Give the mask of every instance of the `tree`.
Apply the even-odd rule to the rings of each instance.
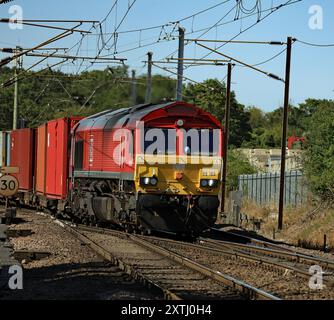
[[[219,120],[223,123],[226,100],[226,84],[216,79],[209,79],[200,84],[195,84],[189,83],[184,90],[184,97],[185,101],[195,104],[214,115]],[[231,111],[229,144],[235,146],[240,147],[244,141],[249,141],[251,137],[250,133],[251,131],[250,122],[250,114],[243,105],[237,102],[234,91],[231,94]]]
[[[260,109],[254,106],[250,107],[248,107],[247,110],[249,113],[250,117],[249,121],[252,131],[256,130],[257,129],[262,128],[266,126],[267,122],[266,114]]]
[[[334,200],[334,117],[334,101],[327,100],[317,101],[315,110],[308,122],[308,129],[306,137],[306,141],[304,157],[304,170],[308,178],[309,185],[314,193],[320,196],[322,200]]]
[[[152,92],[151,103],[159,103],[163,101],[170,101],[175,99],[176,87],[176,81],[167,77],[160,75],[154,75],[152,78]],[[141,76],[138,80],[138,84],[139,84],[137,92],[138,92],[138,103],[145,103],[146,87],[146,76]]]
[[[76,75],[67,74],[59,71],[47,70],[41,72],[29,71],[24,73],[27,77],[19,81],[18,100],[18,104],[19,118],[25,119],[28,127],[35,127],[48,120],[65,116],[77,116],[75,115],[88,116],[106,110],[131,106],[131,83],[128,73],[128,67],[124,66],[117,66],[119,67],[108,68],[104,70],[95,70],[89,71]],[[170,100],[175,96],[175,80],[159,75],[153,76],[152,98],[152,102],[157,103]],[[12,128],[12,121],[14,86],[4,88],[0,89],[0,105],[1,109],[0,120],[0,130],[8,130]],[[138,103],[143,103],[145,98],[146,84],[146,77],[141,76],[137,79],[138,89]],[[0,83],[3,83],[12,77],[14,73],[13,69],[6,67],[2,67],[0,75]]]
[[[296,122],[298,122],[298,125],[296,125],[299,129],[301,133],[301,135],[306,134],[307,134],[308,128],[310,124],[310,121],[312,121],[312,116],[315,114],[319,107],[323,105],[329,104],[332,102],[328,100],[310,99],[306,99],[305,102],[300,104],[298,110],[297,108],[296,117]]]

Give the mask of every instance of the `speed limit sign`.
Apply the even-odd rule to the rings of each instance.
[[[18,192],[19,186],[18,180],[13,176],[9,175],[4,175],[0,177],[0,195],[7,197],[15,195]]]

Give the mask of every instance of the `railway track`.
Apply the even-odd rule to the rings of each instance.
[[[279,298],[265,291],[240,280],[197,262],[192,259],[163,246],[152,242],[158,238],[145,237],[112,230],[93,227],[80,226],[76,226],[61,222],[59,222],[63,227],[106,259],[117,265],[137,279],[140,280],[149,286],[163,291],[165,298],[174,300],[183,299],[255,299],[278,300]]]
[[[205,238],[199,238],[199,242],[204,245],[215,248],[219,249],[226,248],[232,250],[236,253],[245,254],[259,258],[263,257],[274,258],[279,259],[279,261],[288,261],[293,262],[300,265],[318,265],[327,270],[334,272],[334,260],[325,259],[323,258],[305,254],[282,247],[275,246],[275,248],[271,248],[259,246],[228,242],[226,241],[216,240]]]
[[[248,236],[229,231],[228,232],[220,229],[214,228],[210,228],[210,231],[215,239],[217,236],[220,240],[220,238],[225,238],[229,239],[229,241],[237,243],[249,244],[254,246],[266,248],[271,249],[275,249],[288,251],[292,251],[291,249],[284,247],[280,244],[275,243],[258,239],[253,237]]]
[[[311,277],[309,270],[311,266],[316,265],[321,267],[323,271],[323,280],[326,285],[334,288],[334,260],[330,260],[322,258],[303,254],[291,250],[287,251],[284,247],[283,250],[265,248],[252,245],[248,245],[215,240],[199,238],[199,243],[204,246],[211,248],[225,254],[229,254],[236,257],[258,262],[283,272],[291,271],[304,278],[308,279]]]
[[[228,232],[212,228],[212,229],[216,234],[220,234],[224,237],[232,236],[232,241],[226,241],[214,239],[206,237],[200,237],[199,242],[204,245],[218,249],[227,249],[232,251],[237,256],[254,259],[264,263],[270,264],[274,267],[282,269],[292,270],[301,276],[308,278],[310,277],[309,268],[313,265],[320,266],[323,270],[323,278],[330,286],[334,287],[334,259],[327,259],[299,252],[290,248],[274,243],[231,232]]]
[[[129,274],[150,287],[162,291],[167,299],[291,299],[306,298],[304,299],[334,298],[333,282],[334,261],[314,256],[299,253],[283,247],[281,251],[278,245],[273,248],[251,244],[242,244],[204,238],[199,238],[197,243],[192,243],[155,237],[129,234],[119,231],[94,227],[72,225],[66,222],[54,220],[106,259],[119,266]],[[324,279],[327,289],[332,288],[322,295],[318,292],[311,291],[307,288],[310,277],[308,266],[316,264],[322,266],[325,270]],[[269,281],[264,281],[264,277],[268,277]]]
[[[311,275],[309,272],[309,266],[288,261],[282,261],[272,257],[265,257],[243,252],[237,251],[230,248],[219,249],[206,246],[202,244],[191,244],[159,239],[149,238],[153,243],[158,244],[173,251],[183,255],[211,268],[231,275],[248,283],[258,288],[261,288],[283,299],[333,299],[334,295],[333,286],[334,288],[334,278],[332,272],[326,272],[323,276],[324,289],[316,291],[309,288],[309,282]]]

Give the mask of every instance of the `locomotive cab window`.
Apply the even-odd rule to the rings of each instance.
[[[145,129],[144,146],[145,154],[150,154],[157,155],[161,154],[166,155],[171,155],[176,154],[176,129],[148,128]]]
[[[185,155],[191,155],[196,156],[200,155],[205,156],[214,156],[218,154],[219,150],[219,140],[220,130],[206,129],[190,129],[188,130],[184,130],[183,133],[184,147],[184,151],[183,149]]]

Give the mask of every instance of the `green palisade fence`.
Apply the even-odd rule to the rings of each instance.
[[[241,175],[238,179],[239,191],[242,191],[244,199],[252,200],[258,204],[278,203],[279,199],[279,195],[280,173],[273,172],[275,173],[262,173],[251,175]],[[297,207],[301,205],[307,201],[307,197],[308,191],[302,171],[290,171],[285,173],[285,188],[284,201],[285,205],[289,205]]]

